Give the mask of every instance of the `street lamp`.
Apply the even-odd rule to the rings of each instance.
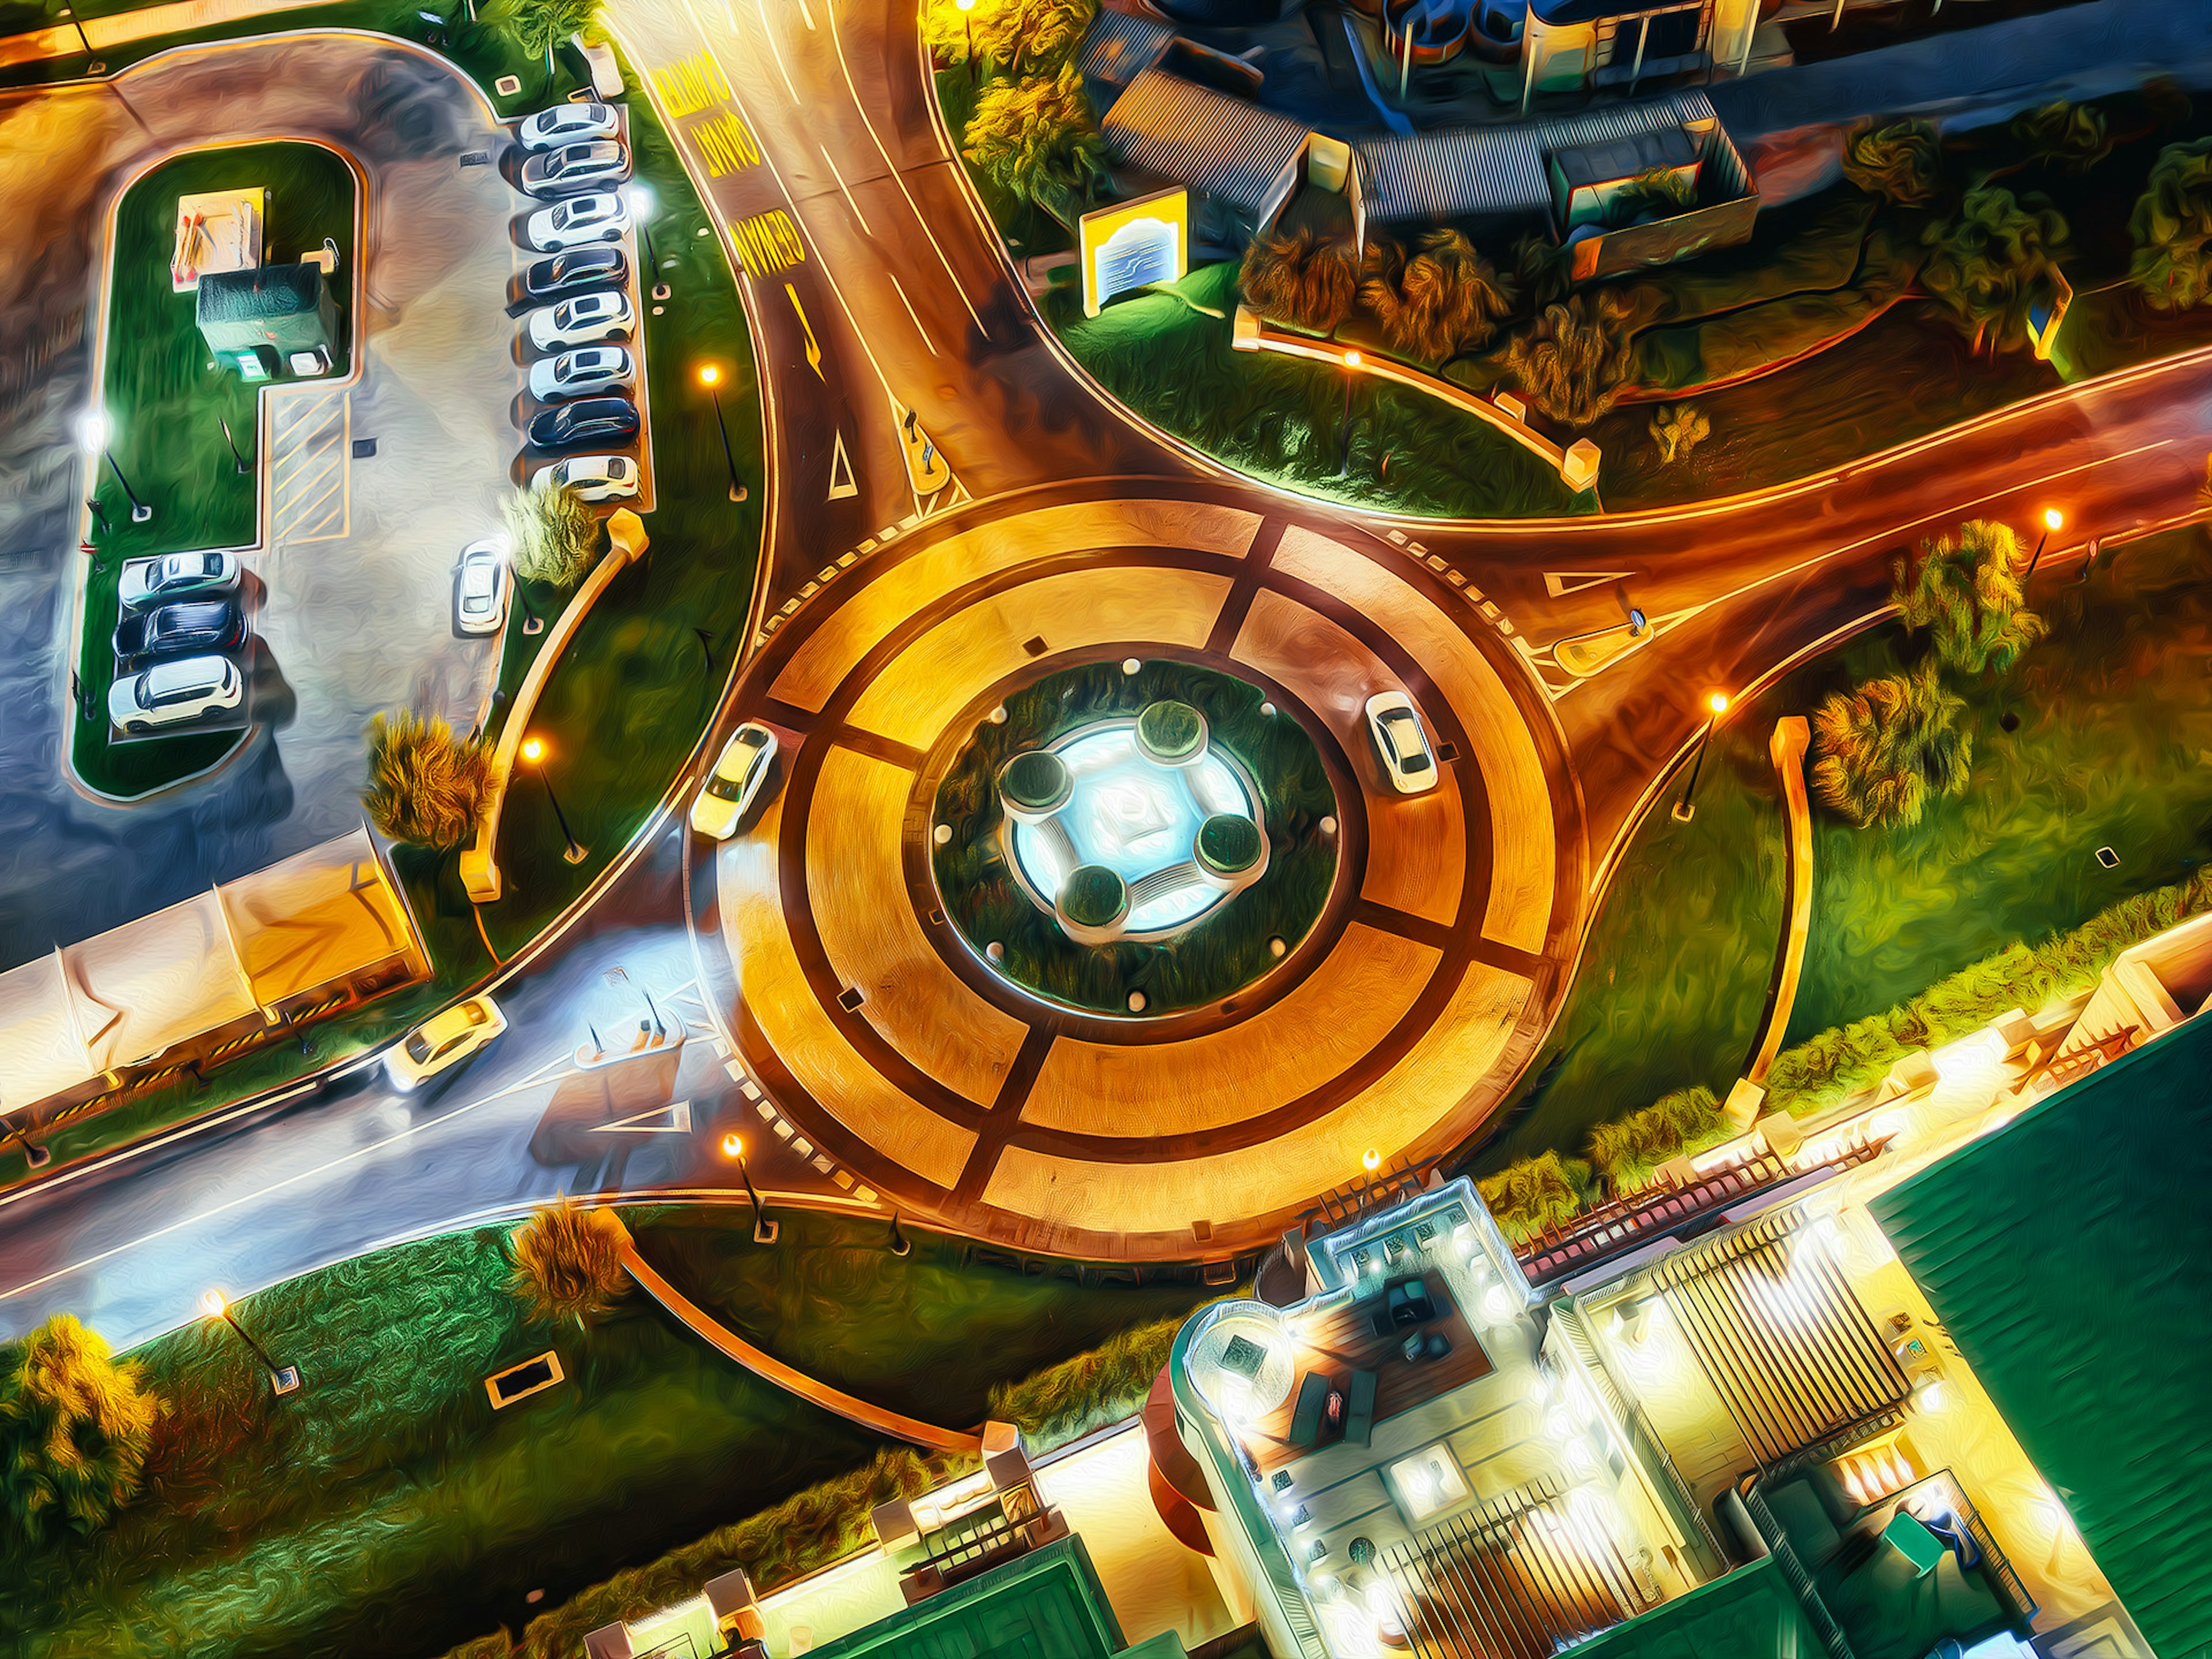
[[[1340,477],[1347,476],[1349,469],[1349,451],[1352,405],[1352,377],[1361,367],[1363,361],[1362,354],[1358,349],[1350,349],[1344,354],[1343,362],[1346,372],[1344,382],[1344,396],[1340,447]]]
[[[0,1144],[9,1139],[19,1140],[23,1146],[27,1167],[33,1170],[42,1168],[51,1161],[52,1154],[49,1149],[31,1141],[18,1125],[11,1121],[0,1125]]]
[[[972,15],[975,0],[955,0],[956,5],[963,17],[965,37],[967,63],[970,73],[971,87],[977,82],[977,71],[973,36]]]
[[[527,763],[537,769],[563,834],[566,845],[564,858],[572,865],[580,863],[588,854],[588,850],[577,842],[571,831],[544,764],[545,748],[541,740],[534,736],[525,738],[520,748],[520,757]]]
[[[713,404],[717,428],[725,453],[729,480],[729,498],[733,503],[741,501],[744,496],[719,396],[719,384],[722,373],[716,364],[702,365],[698,371],[699,382],[708,390]]]
[[[628,186],[625,193],[637,227],[641,250],[647,267],[653,272],[652,298],[665,301],[671,295],[671,285],[659,278],[659,269],[655,258],[647,222],[656,208],[656,198],[650,186],[642,183],[636,183]]]
[[[752,1182],[741,1136],[732,1131],[723,1137],[720,1145],[724,1157],[737,1160],[755,1218],[754,1239],[757,1243],[769,1244],[775,1242],[781,1224],[765,1218],[761,1199]]]
[[[1682,795],[1673,809],[1673,817],[1679,822],[1689,822],[1693,816],[1692,799],[1698,781],[1704,755],[1717,720],[1729,709],[1730,700],[1725,693],[1714,690],[1706,700],[1710,718],[1698,735],[1687,781]]]
[[[249,464],[237,446],[226,417],[218,417],[228,446],[234,456],[235,472],[242,476],[249,471]]]
[[[273,1392],[279,1396],[298,1391],[303,1381],[296,1366],[279,1366],[257,1340],[240,1324],[221,1291],[210,1287],[200,1298],[201,1308],[209,1317],[223,1319],[258,1359],[269,1375]]]
[[[2051,534],[2063,527],[2064,521],[2063,514],[2057,508],[2046,508],[2042,516],[2044,528],[2022,579],[2023,590],[2033,574]]]
[[[114,459],[110,447],[113,436],[112,420],[103,410],[94,409],[79,418],[78,431],[82,445],[88,453],[105,458],[110,470],[131,505],[132,521],[143,524],[153,518],[153,508],[139,500]]]

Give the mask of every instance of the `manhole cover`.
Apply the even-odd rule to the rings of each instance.
[[[351,453],[354,459],[363,459],[374,457],[377,453],[378,441],[375,438],[359,439],[353,442]]]

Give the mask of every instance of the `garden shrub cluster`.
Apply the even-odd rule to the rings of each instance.
[[[1138,991],[1153,1012],[1199,1005],[1233,993],[1272,966],[1271,938],[1294,948],[1317,921],[1335,878],[1336,847],[1319,824],[1337,809],[1333,789],[1311,738],[1288,713],[1261,714],[1262,693],[1243,680],[1194,665],[1156,659],[1130,676],[1114,662],[1055,672],[1006,698],[1004,724],[982,723],[939,788],[933,822],[951,827],[951,841],[933,850],[936,882],[948,915],[975,951],[1000,945],[997,971],[1036,994],[1083,1008],[1118,1014]],[[1203,716],[1212,741],[1240,762],[1261,793],[1271,852],[1268,867],[1255,883],[1178,934],[1159,942],[1119,941],[1101,946],[1078,945],[1029,896],[1007,864],[1000,834],[1003,814],[995,781],[1008,759],[1101,719],[1131,716],[1161,703],[1185,704]]]

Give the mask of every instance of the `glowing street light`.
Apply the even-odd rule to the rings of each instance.
[[[572,865],[580,863],[588,854],[588,850],[578,843],[570,830],[544,763],[546,753],[545,745],[538,737],[525,738],[520,747],[520,758],[536,769],[541,778],[563,835],[566,845],[564,858]]]
[[[1704,755],[1715,726],[1730,706],[1730,699],[1725,692],[1716,690],[1709,694],[1705,701],[1710,717],[1699,734],[1685,788],[1681,797],[1673,809],[1673,817],[1679,822],[1689,822],[1693,816],[1692,799],[1698,781]]]
[[[112,475],[131,504],[132,521],[142,524],[153,519],[153,507],[139,500],[112,456],[111,446],[113,436],[112,422],[104,410],[95,409],[86,411],[78,421],[78,434],[82,445],[88,453],[104,458]]]
[[[2051,534],[2063,527],[2065,518],[2061,511],[2054,507],[2045,509],[2042,515],[2043,530],[2022,578],[2023,589],[2033,574]]]
[[[710,363],[701,366],[697,372],[700,383],[708,390],[713,404],[717,428],[724,448],[729,480],[729,498],[733,502],[743,500],[744,493],[738,477],[719,394],[721,371],[718,365]]]
[[[1345,377],[1343,410],[1340,441],[1340,461],[1339,477],[1348,476],[1350,454],[1349,451],[1352,383],[1353,376],[1360,368],[1364,360],[1361,353],[1355,349],[1344,353],[1343,362],[1346,373]]]
[[[767,1244],[775,1243],[781,1224],[765,1218],[762,1201],[751,1179],[742,1137],[733,1132],[724,1135],[720,1144],[723,1155],[737,1162],[755,1216],[754,1237],[756,1243]]]
[[[299,1390],[303,1381],[296,1366],[279,1366],[237,1319],[228,1302],[219,1290],[210,1288],[204,1292],[199,1300],[201,1309],[208,1317],[223,1319],[252,1352],[268,1372],[274,1394],[283,1395]]]

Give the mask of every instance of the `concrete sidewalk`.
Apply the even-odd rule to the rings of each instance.
[[[170,3],[106,17],[81,19],[82,38],[78,26],[64,24],[0,39],[0,69],[32,62],[85,55],[88,44],[93,57],[133,42],[202,31],[239,20],[325,3],[328,0],[173,0]]]

